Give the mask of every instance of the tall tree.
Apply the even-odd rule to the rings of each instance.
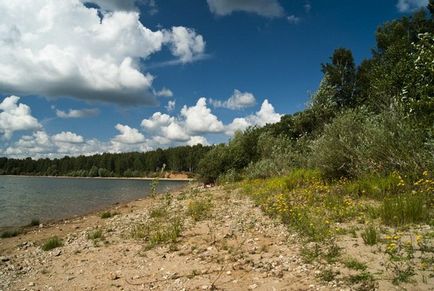
[[[335,94],[332,98],[332,102],[334,102],[338,108],[353,107],[356,105],[356,101],[354,97],[355,89],[356,72],[354,60],[351,50],[343,48],[337,48],[334,52],[331,58],[331,63],[322,64],[322,71],[327,78],[330,85],[335,88]]]

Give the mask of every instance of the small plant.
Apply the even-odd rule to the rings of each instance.
[[[87,238],[90,240],[95,240],[102,239],[103,237],[103,233],[101,229],[97,229],[92,231],[87,234]]]
[[[105,211],[100,214],[100,218],[105,219],[113,217],[119,213],[107,211]]]
[[[47,251],[51,250],[58,247],[61,247],[63,244],[62,240],[57,237],[58,236],[54,236],[50,238],[41,246],[42,250]]]
[[[173,217],[164,221],[152,219],[142,224],[138,224],[133,227],[131,231],[131,237],[138,239],[143,239],[147,242],[146,249],[150,249],[160,244],[171,243],[173,244],[176,243],[177,239],[181,234],[182,230],[182,223],[181,218],[177,217]]]
[[[16,230],[11,230],[3,231],[0,236],[2,238],[9,238],[17,236],[23,232],[19,229],[14,229]]]
[[[163,206],[159,206],[159,207],[154,208],[150,211],[149,216],[152,218],[162,218],[167,216],[168,214],[167,208]]]
[[[373,277],[371,273],[363,271],[364,272],[358,273],[360,274],[350,275],[347,279],[347,281],[351,284],[356,284],[369,282],[373,282]]]
[[[341,254],[341,248],[337,245],[335,243],[331,243],[333,244],[330,244],[327,250],[324,255],[325,260],[329,263],[333,263],[337,261]]]
[[[364,242],[366,244],[371,246],[377,244],[378,242],[378,233],[375,227],[371,225],[370,225],[363,231],[361,235]]]
[[[326,269],[322,271],[318,276],[321,280],[325,282],[329,282],[333,281],[338,273],[337,273],[330,269]]]
[[[303,259],[304,262],[307,263],[311,264],[312,263],[321,256],[322,253],[320,248],[319,244],[315,243],[313,247],[311,247],[311,248],[307,246],[303,247],[301,251],[301,255]]]
[[[28,226],[32,227],[35,226],[39,226],[40,224],[40,220],[38,219],[32,219]]]
[[[358,261],[355,259],[352,258],[345,261],[344,260],[344,265],[348,268],[353,270],[364,271],[367,269],[367,265],[363,263]]]
[[[191,216],[195,221],[199,221],[205,219],[209,214],[210,210],[212,206],[210,201],[208,200],[200,199],[196,199],[189,202],[187,210],[187,215]]]
[[[158,193],[158,189],[159,181],[158,177],[154,179],[153,179],[150,186],[150,195],[151,197],[155,197]]]

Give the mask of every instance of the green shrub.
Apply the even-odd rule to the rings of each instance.
[[[197,221],[205,219],[209,214],[210,210],[212,206],[211,202],[209,200],[201,199],[197,199],[190,201],[187,208],[187,215],[191,216],[195,221]]]
[[[51,250],[58,247],[61,247],[63,244],[62,240],[57,237],[58,236],[54,236],[50,238],[41,246],[42,250],[47,251]]]
[[[105,211],[100,214],[100,218],[105,219],[113,217],[119,213],[109,211]]]
[[[87,234],[87,238],[90,240],[95,240],[102,239],[103,237],[103,233],[101,229],[97,229],[92,231]]]
[[[426,143],[426,133],[422,130],[417,128],[407,116],[398,109],[391,109],[378,115],[374,115],[363,108],[348,111],[335,118],[332,123],[326,126],[321,137],[312,143],[312,152],[310,159],[312,165],[320,169],[324,176],[329,179],[338,179],[342,177],[358,177],[375,174],[385,176],[395,171],[411,176],[417,176],[427,169],[433,169],[434,150],[430,144]]]
[[[373,246],[371,245],[373,245],[377,244],[379,239],[379,235],[376,228],[375,227],[371,225],[366,228],[365,229],[362,233],[361,236],[365,244]]]
[[[380,215],[384,224],[394,226],[399,226],[404,225],[410,223],[418,223],[429,222],[430,215],[427,203],[428,203],[428,199],[427,195],[420,193],[413,194],[405,194],[396,196],[392,196],[385,198],[380,209]]]
[[[2,238],[8,238],[17,236],[23,232],[19,229],[15,229],[13,230],[7,230],[2,232],[0,236]]]
[[[344,260],[344,265],[348,268],[354,270],[365,271],[367,269],[367,265],[352,258],[353,259],[349,259],[345,261]]]

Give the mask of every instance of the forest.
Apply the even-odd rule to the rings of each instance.
[[[372,57],[356,65],[351,50],[344,48],[336,48],[328,62],[321,65],[323,77],[318,89],[311,97],[306,109],[297,113],[283,116],[280,122],[260,128],[252,127],[237,133],[228,143],[211,146],[184,146],[139,153],[107,153],[91,156],[66,157],[59,159],[16,159],[0,158],[0,174],[25,175],[112,176],[149,176],[165,167],[166,171],[182,171],[196,173],[204,182],[211,183],[218,181],[236,181],[242,178],[263,178],[281,175],[298,168],[318,169],[325,179],[355,178],[373,174],[383,176],[398,172],[410,177],[418,177],[425,171],[434,169],[434,11],[433,0],[426,9],[422,9],[409,16],[385,23],[376,30],[376,45],[372,50]]]

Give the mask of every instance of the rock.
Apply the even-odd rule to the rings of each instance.
[[[35,283],[33,282],[31,282],[27,285],[30,287],[36,286],[35,285]]]
[[[112,280],[116,280],[120,278],[120,277],[117,273],[111,272],[109,275],[109,279]]]
[[[249,285],[248,290],[253,290],[257,288],[259,286],[256,284],[251,284],[253,285]]]
[[[10,260],[10,258],[5,256],[1,256],[0,259],[1,262],[6,262]]]
[[[61,255],[62,251],[59,249],[57,249],[53,251],[52,254],[53,256],[57,256],[56,257]]]

